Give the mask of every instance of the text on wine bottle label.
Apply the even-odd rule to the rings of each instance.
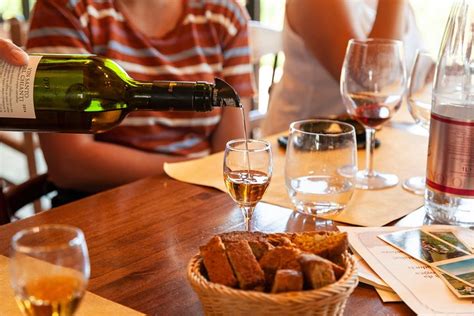
[[[34,98],[33,94],[36,69],[41,58],[41,56],[30,56],[28,65],[20,67],[11,65],[0,59],[0,117],[34,119],[36,118],[34,107]]]

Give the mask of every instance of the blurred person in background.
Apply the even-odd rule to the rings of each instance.
[[[421,37],[415,22],[414,14],[407,0],[337,0],[325,1],[303,0],[287,0],[283,33],[283,48],[285,55],[285,61],[282,78],[272,89],[267,116],[262,127],[263,134],[267,135],[287,130],[291,122],[303,119],[345,114],[346,111],[341,99],[339,87],[340,74],[348,41],[352,39],[381,38],[403,40],[407,62],[407,69],[411,69],[416,50],[421,46]]]
[[[28,56],[22,49],[15,45],[10,41],[5,39],[0,39],[0,60],[4,60],[9,63],[15,65],[21,66],[26,64],[28,60]]]
[[[27,44],[27,51],[38,53],[91,53],[111,58],[123,67],[132,78],[145,81],[164,80],[214,82],[214,77],[220,77],[232,85],[240,96],[247,111],[254,88],[247,29],[248,13],[234,0],[213,1],[209,0],[38,0],[33,10]],[[56,133],[40,134],[40,141],[51,180],[60,188],[58,197],[52,204],[58,205],[91,193],[121,185],[145,177],[162,173],[164,162],[174,162],[202,156],[224,149],[227,140],[243,137],[243,124],[240,109],[222,108],[205,113],[185,112],[135,112],[128,116],[120,126],[106,133],[95,135],[63,134]]]

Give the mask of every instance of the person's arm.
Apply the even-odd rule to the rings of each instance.
[[[163,163],[180,161],[186,158],[145,152],[109,143],[95,141],[91,135],[84,135],[45,133],[39,135],[45,159],[48,163],[48,173],[52,181],[59,187],[89,192],[95,192],[125,184],[154,174],[163,173]]]
[[[28,60],[28,56],[22,49],[15,45],[10,41],[4,39],[0,39],[0,60],[4,60],[9,63],[15,65],[21,66],[27,64]]]
[[[362,30],[357,27],[357,17],[352,14],[349,2],[345,0],[317,1],[310,0],[292,0],[287,2],[286,14],[291,28],[302,38],[306,46],[332,76],[335,80],[339,81],[341,69],[348,41],[353,38],[358,39],[364,39],[368,37],[375,37],[393,39],[401,39],[405,28],[404,11],[407,0],[379,0],[377,7],[377,15],[372,29],[369,34],[363,34]]]

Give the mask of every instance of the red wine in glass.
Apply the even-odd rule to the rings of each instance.
[[[398,109],[400,107],[402,98],[398,95],[383,97],[378,97],[374,94],[370,93],[358,93],[349,95],[351,100],[352,100],[353,106],[350,112],[352,117],[358,121],[364,126],[374,128],[379,128],[384,123],[389,120]]]

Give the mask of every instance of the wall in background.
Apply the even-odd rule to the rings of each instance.
[[[444,30],[450,10],[450,8],[454,0],[409,0],[412,6],[415,14],[418,27],[423,37],[425,47],[435,56],[437,56]]]

